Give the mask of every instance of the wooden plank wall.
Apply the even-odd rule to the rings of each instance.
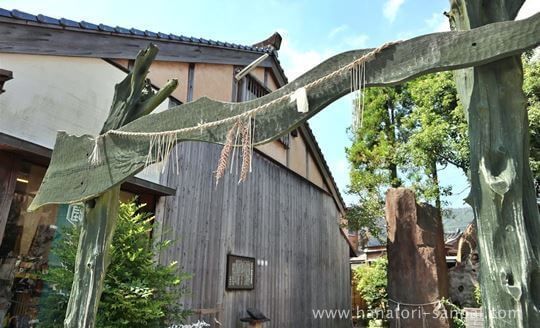
[[[184,271],[193,275],[186,287],[190,294],[182,300],[187,309],[223,309],[216,317],[224,327],[246,327],[239,322],[239,318],[245,316],[246,307],[256,307],[272,320],[264,327],[351,327],[349,320],[313,320],[312,309],[349,309],[351,305],[350,289],[349,249],[338,228],[338,213],[332,198],[305,180],[254,152],[253,171],[245,183],[238,184],[238,174],[227,174],[216,188],[213,174],[222,146],[191,142],[179,145],[180,174],[176,174],[175,169],[170,166],[162,181],[170,186],[177,186],[177,196],[162,198],[157,217],[169,233],[165,237],[177,241],[170,249],[160,255],[160,262],[178,261]],[[255,291],[225,291],[226,253],[251,257],[268,261],[268,266],[256,266]],[[210,314],[200,318],[218,328]],[[199,317],[193,316],[191,320],[196,321]],[[240,164],[238,157],[234,162]]]
[[[18,159],[13,154],[1,151],[0,152],[0,245],[2,241],[7,220],[16,184],[16,178],[18,166]]]

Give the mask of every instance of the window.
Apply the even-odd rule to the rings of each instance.
[[[268,94],[272,91],[264,85],[256,78],[250,74],[248,74],[238,82],[237,86],[237,90],[236,99],[239,101],[247,101],[255,99],[263,96]],[[290,135],[288,134],[284,136],[279,138],[279,142],[283,145],[285,149],[290,149]]]
[[[267,88],[257,79],[250,74],[248,74],[238,82],[237,95],[237,101],[247,101],[255,99],[263,96],[272,92]]]

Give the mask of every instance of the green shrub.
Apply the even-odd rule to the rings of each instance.
[[[120,205],[118,221],[110,251],[111,261],[106,275],[98,312],[96,326],[109,328],[122,327],[165,327],[171,322],[181,322],[188,313],[180,308],[179,299],[183,292],[180,284],[188,278],[188,274],[178,273],[176,262],[163,266],[156,263],[155,254],[170,245],[170,241],[158,244],[153,243],[150,234],[154,227],[153,218],[150,214],[141,212],[142,205],[131,202]],[[73,278],[74,266],[80,229],[75,226],[62,230],[62,238],[53,250],[62,265],[50,268],[48,273],[43,276],[49,287],[41,307],[40,316],[41,327],[62,327]]]
[[[354,274],[354,279],[356,279],[357,285],[357,290],[368,305],[370,309],[375,310],[379,309],[382,310],[386,309],[387,305],[387,269],[388,261],[386,257],[382,257],[377,259],[369,265],[367,264],[362,265],[355,269]]]
[[[448,299],[442,297],[441,301],[450,317],[450,318],[452,322],[452,327],[455,328],[466,328],[465,321],[465,312],[462,308],[457,305],[453,303]]]
[[[480,286],[481,285],[477,284],[475,285],[474,294],[475,300],[479,308],[482,304],[482,298]]]

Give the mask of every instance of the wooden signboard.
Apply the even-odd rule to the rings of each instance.
[[[256,263],[255,258],[234,255],[228,254],[227,257],[226,284],[226,290],[250,290],[254,289],[255,279],[255,265]]]

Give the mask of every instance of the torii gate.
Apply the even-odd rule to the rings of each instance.
[[[74,281],[64,327],[93,327],[108,261],[108,254],[118,209],[120,183],[143,169],[149,163],[163,160],[174,143],[189,140],[196,140],[229,145],[234,127],[255,125],[248,131],[250,142],[256,145],[271,141],[292,130],[358,85],[358,71],[362,72],[363,86],[394,85],[427,73],[455,69],[459,95],[467,112],[471,142],[471,201],[478,221],[478,234],[481,256],[481,283],[486,327],[534,327],[540,322],[540,221],[528,159],[528,139],[526,103],[521,87],[523,79],[519,54],[540,44],[540,12],[526,20],[512,22],[525,0],[451,0],[450,22],[453,28],[463,31],[431,34],[369,50],[350,51],[334,56],[279,90],[260,98],[245,103],[225,103],[203,98],[157,114],[149,115],[176,87],[177,81],[171,81],[155,95],[144,80],[158,49],[151,45],[138,55],[133,71],[117,86],[111,110],[99,137],[58,134],[50,166],[30,211],[46,204],[61,204],[85,201],[87,210],[82,229],[77,256]],[[514,320],[496,320],[498,310],[516,310],[519,316]],[[156,148],[156,142],[166,146]]]

